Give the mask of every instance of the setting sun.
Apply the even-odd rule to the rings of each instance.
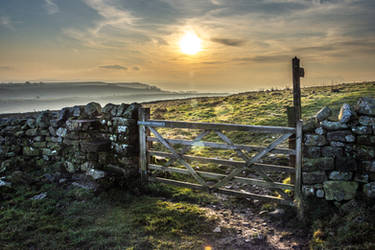
[[[180,49],[182,53],[190,55],[193,55],[200,51],[201,51],[201,40],[194,32],[190,31],[188,32],[185,33],[185,34],[181,39],[179,43]]]

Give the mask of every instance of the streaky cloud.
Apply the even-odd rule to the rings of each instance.
[[[58,6],[57,5],[54,1],[55,0],[44,0],[45,2],[44,7],[46,10],[48,14],[48,15],[52,15],[58,13],[60,11]]]
[[[245,40],[239,39],[223,38],[212,38],[211,41],[217,43],[228,46],[238,47],[243,46],[246,42]]]
[[[113,70],[127,70],[128,68],[124,66],[118,65],[103,65],[98,67],[102,69]]]

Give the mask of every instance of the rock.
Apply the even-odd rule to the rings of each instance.
[[[344,151],[342,147],[325,146],[321,148],[322,152],[322,156],[327,157],[343,157],[344,155]]]
[[[372,134],[372,128],[369,126],[356,126],[358,127],[353,127],[352,129],[353,133],[360,135],[367,135]]]
[[[316,118],[319,122],[324,120],[328,118],[332,113],[332,112],[330,108],[325,106],[321,110],[317,112],[315,116]]]
[[[315,193],[315,196],[319,198],[324,198],[325,194],[324,190],[322,189],[317,189]]]
[[[375,99],[367,97],[363,97],[359,99],[355,108],[356,111],[360,114],[371,116],[375,116]]]
[[[122,116],[126,110],[129,106],[128,104],[122,103],[121,103],[119,107],[118,106],[116,116]]]
[[[30,118],[30,119],[27,120],[26,123],[28,127],[32,129],[36,127],[35,119]]]
[[[112,109],[117,106],[111,103],[109,103],[105,105],[102,110],[102,113],[109,114],[110,114]]]
[[[106,173],[104,171],[95,169],[91,169],[87,171],[87,175],[91,176],[94,180],[96,180],[104,178],[106,175]]]
[[[362,168],[366,170],[366,171],[373,172],[375,173],[375,160],[373,161],[362,161],[361,164]]]
[[[315,193],[314,187],[310,185],[302,185],[302,194],[307,197],[312,196],[314,196],[314,191]]]
[[[303,160],[303,166],[302,170],[305,172],[308,172],[322,170],[333,170],[334,168],[334,159],[331,157],[323,157],[319,158],[313,158],[315,159],[305,158]]]
[[[27,174],[21,171],[14,171],[11,175],[9,179],[11,183],[16,184],[24,184],[28,185],[35,181]]]
[[[347,129],[348,127],[349,126],[345,123],[337,122],[333,122],[325,120],[321,122],[320,123],[320,124],[323,128],[328,130],[330,131],[334,130],[338,130]]]
[[[83,107],[81,106],[74,106],[72,111],[72,115],[75,117],[79,117],[81,116]]]
[[[354,113],[352,110],[350,105],[348,104],[343,104],[343,105],[340,110],[339,117],[338,115],[339,122],[344,123],[346,123],[350,121],[355,114]]]
[[[322,135],[323,135],[327,132],[321,127],[319,127],[315,129],[315,134]]]
[[[101,108],[100,104],[95,102],[90,102],[92,103],[88,103],[84,108],[85,112],[88,116],[89,117],[94,117],[98,116],[101,112]]]
[[[126,118],[133,119],[137,119],[138,115],[138,109],[141,108],[141,105],[137,103],[132,103],[126,110],[123,114],[122,116]]]
[[[58,112],[58,116],[57,120],[59,120],[63,122],[66,120],[69,115],[70,111],[70,109],[68,108],[64,108]]]
[[[348,181],[352,179],[353,173],[351,172],[332,171],[329,175],[329,179],[332,180],[339,180]]]
[[[0,190],[3,190],[1,188],[6,187],[10,188],[11,187],[11,183],[3,180],[1,179],[0,178]]]
[[[343,147],[346,145],[342,142],[336,141],[331,141],[330,144],[330,146],[335,147]]]
[[[346,136],[345,137],[345,141],[348,142],[355,142],[356,138],[354,135],[348,135]]]
[[[375,182],[371,182],[369,183],[364,185],[363,187],[363,191],[368,198],[375,198]]]
[[[45,192],[34,196],[31,198],[29,199],[34,200],[41,200],[47,197],[47,193]]]
[[[356,145],[355,144],[354,149],[358,157],[362,160],[371,160],[375,158],[375,147],[373,147],[362,145]]]
[[[308,146],[323,146],[327,144],[326,138],[324,136],[320,135],[310,134],[306,134],[305,137],[305,145]]]
[[[364,116],[360,116],[359,119],[359,123],[364,126],[375,126],[375,117]]]
[[[66,161],[64,162],[65,168],[67,171],[67,172],[71,173],[75,173],[76,171],[74,164],[68,161]]]
[[[323,187],[325,192],[325,196],[326,200],[334,200],[339,201],[346,200],[350,200],[354,198],[357,190],[358,188],[358,183],[349,181],[326,181],[323,183]]]
[[[67,129],[62,127],[61,127],[57,129],[56,134],[57,136],[61,137],[65,137],[67,134]]]
[[[41,154],[41,153],[40,149],[31,147],[32,146],[25,146],[27,147],[23,147],[23,155],[28,156],[37,156]]]
[[[357,143],[359,144],[366,145],[370,146],[375,145],[375,136],[366,135],[362,135],[357,137]]]
[[[50,124],[49,119],[50,121],[49,117],[49,113],[47,111],[45,112],[41,112],[37,117],[35,123],[36,121],[36,126],[39,128],[48,128]]]
[[[278,208],[273,211],[268,213],[271,217],[280,217],[284,215],[285,214],[285,210],[281,208]]]
[[[26,130],[25,134],[28,136],[36,136],[38,133],[38,129],[34,128],[35,129],[30,129]]]
[[[91,169],[94,169],[96,167],[96,163],[91,161],[87,161],[89,162],[86,162],[82,164],[81,165],[80,167],[81,171],[87,172],[88,171]]]
[[[329,141],[333,141],[346,142],[346,137],[352,135],[352,132],[349,130],[339,130],[341,131],[336,131],[328,132],[327,135],[327,140]]]
[[[127,126],[118,126],[117,131],[119,133],[126,133],[128,131]]]
[[[303,131],[304,133],[308,132],[312,132],[316,129],[319,124],[317,123],[316,119],[311,118],[303,122]]]
[[[344,212],[345,213],[349,213],[356,210],[360,208],[360,204],[355,200],[353,200],[355,199],[351,200],[347,202],[342,205],[341,204],[340,210]]]
[[[369,176],[368,174],[364,174],[356,173],[354,180],[354,181],[364,183],[368,183],[369,181]]]
[[[313,158],[316,157],[320,157],[321,155],[321,148],[316,146],[304,146],[303,149],[304,152],[303,153],[305,157]]]
[[[215,233],[220,233],[221,232],[221,228],[222,227],[219,226],[215,227],[216,228],[212,231]]]
[[[337,157],[335,160],[335,167],[340,171],[356,171],[357,169],[357,162],[354,158],[350,157]]]
[[[106,139],[102,139],[104,140],[88,141],[83,141],[80,143],[81,149],[84,152],[108,152],[110,149],[110,141]]]
[[[327,177],[325,173],[326,172],[320,171],[316,171],[312,172],[303,172],[302,175],[303,184],[314,184],[323,183],[325,180],[326,182]]]

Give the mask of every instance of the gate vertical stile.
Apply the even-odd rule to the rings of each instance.
[[[147,166],[148,162],[147,155],[147,148],[146,135],[147,137],[146,130],[146,126],[144,125],[139,125],[139,167],[141,175],[141,180],[143,184],[146,183],[148,178],[147,173]],[[139,108],[138,113],[138,120],[143,122],[146,121],[146,114],[147,112],[145,108]],[[148,112],[149,114],[149,110],[148,108]]]
[[[296,206],[298,210],[298,215],[299,219],[303,220],[303,205],[302,192],[301,188],[302,184],[302,163],[303,159],[302,150],[302,142],[303,132],[302,130],[303,124],[302,120],[298,120],[300,121],[297,121],[296,134],[296,169],[295,176],[296,180],[295,183],[295,198]]]

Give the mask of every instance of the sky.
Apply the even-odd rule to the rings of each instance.
[[[97,81],[120,82],[144,82],[169,90],[193,90],[215,92],[237,92],[258,89],[291,87],[291,59],[295,56],[299,57],[306,73],[301,86],[328,84],[344,82],[375,80],[375,0],[370,0],[0,0],[0,82],[49,81]],[[186,32],[193,32],[201,41],[202,50],[193,55],[182,54],[179,42]]]

